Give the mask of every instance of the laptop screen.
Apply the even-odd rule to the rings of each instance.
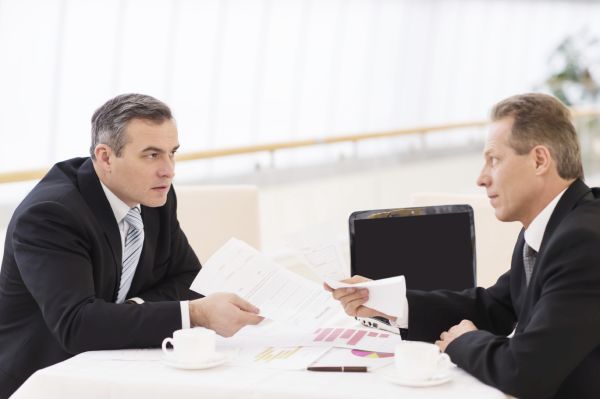
[[[475,240],[472,208],[467,205],[449,205],[445,206],[424,207],[355,212],[350,216],[350,232],[352,273],[375,279],[404,275],[409,289],[433,290],[442,288],[454,290],[460,290],[475,286]]]

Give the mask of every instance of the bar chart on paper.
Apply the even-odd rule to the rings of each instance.
[[[278,359],[288,359],[292,357],[301,350],[301,347],[289,348],[278,348],[268,347],[259,353],[255,357],[255,362],[264,362],[268,363],[274,361]]]
[[[338,328],[332,327],[330,328],[319,328],[313,331],[312,340],[313,344],[329,345],[337,347],[366,350],[364,351],[384,352],[393,353],[395,345],[402,341],[400,335],[359,328]]]
[[[269,368],[295,370],[304,369],[315,361],[328,351],[330,347],[303,347],[299,346],[293,347],[279,347],[270,346],[266,347],[254,347],[238,348],[237,353],[232,363],[239,366]]]

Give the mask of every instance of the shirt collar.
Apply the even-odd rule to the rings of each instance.
[[[104,183],[100,182],[103,190],[107,198],[115,217],[117,223],[120,223],[127,214],[130,209],[130,207],[120,199],[107,187],[106,187]],[[135,207],[141,210],[138,203]]]
[[[566,188],[558,194],[534,219],[525,231],[524,236],[526,242],[531,248],[537,252],[539,252],[547,224],[558,202],[565,192]]]

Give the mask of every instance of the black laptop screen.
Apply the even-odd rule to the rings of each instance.
[[[351,221],[351,242],[352,274],[358,274],[374,279],[378,279],[400,275],[404,275],[409,289],[431,290],[441,288],[460,290],[474,286],[475,280],[474,242],[473,216],[472,210],[468,212],[421,214],[412,216],[373,218],[356,218]]]

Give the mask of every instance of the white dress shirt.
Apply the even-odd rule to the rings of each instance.
[[[555,197],[549,203],[534,219],[525,231],[524,238],[528,245],[537,252],[539,252],[544,234],[549,220],[558,202],[565,192],[566,188]],[[402,328],[408,328],[408,302],[405,296],[403,303],[404,313],[403,317],[398,317],[394,324],[396,326]]]
[[[125,219],[125,217],[130,209],[130,207],[120,199],[107,187],[101,182],[101,185],[110,205],[116,220],[118,223],[122,247],[122,253],[124,252],[125,240],[126,234],[129,228],[129,225]],[[189,301],[181,301],[180,304],[182,324],[182,328],[190,328]],[[125,301],[133,302],[140,304],[144,302],[142,298],[136,297],[132,298],[129,298]],[[139,204],[134,206],[140,209],[141,214],[141,208]]]

